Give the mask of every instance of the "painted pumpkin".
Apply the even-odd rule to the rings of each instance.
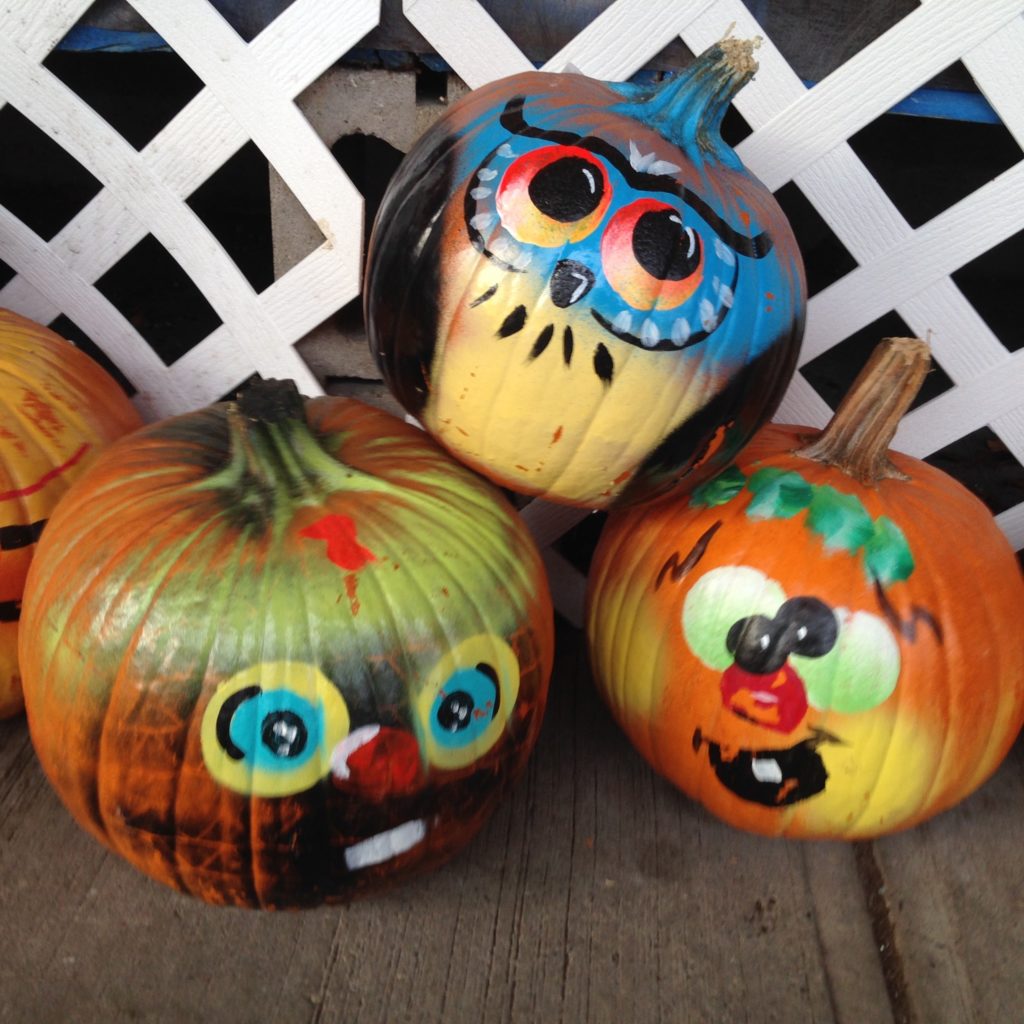
[[[524,73],[494,82],[463,97],[415,145],[392,180],[377,216],[367,258],[365,309],[370,342],[385,380],[405,408],[462,461],[510,489],[588,508],[646,498],[684,478],[693,484],[726,464],[776,406],[793,370],[803,326],[805,291],[802,263],[790,227],[770,192],[748,173],[718,130],[729,100],[756,70],[751,44],[732,39],[714,47],[678,76],[652,89],[596,81],[577,74]]]
[[[149,876],[214,903],[285,908],[340,900],[394,878],[439,864],[470,840],[525,763],[541,724],[552,658],[553,615],[538,552],[511,507],[497,491],[446,455],[425,434],[378,410],[344,398],[301,400],[285,382],[271,382],[227,403],[153,424],[108,450],[69,494],[44,534],[26,589],[21,649],[30,732],[43,768],[72,814],[86,829]]]
[[[20,610],[26,575],[38,540],[59,498],[105,445],[143,424],[140,416],[117,382],[87,355],[49,329],[11,311],[0,309],[0,719],[19,714],[23,707],[17,653]]]
[[[806,427],[765,426],[733,467],[691,495],[668,497],[646,508],[611,514],[595,555],[586,623],[596,681],[617,719],[639,751],[658,771],[725,821],[755,832],[801,837],[866,838],[914,825],[963,799],[985,780],[1002,760],[1024,722],[1024,584],[1013,552],[986,508],[954,479],[916,459],[886,451],[899,417],[923,378],[928,348],[912,339],[883,345],[823,434],[809,446]]]

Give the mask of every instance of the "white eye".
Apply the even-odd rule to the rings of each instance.
[[[787,598],[780,585],[760,571],[749,566],[723,566],[709,571],[697,581],[688,593],[683,605],[682,622],[685,637],[693,653],[708,667],[723,671],[733,663],[734,657],[727,647],[726,641],[731,628],[742,619],[756,615],[772,618]],[[762,650],[771,642],[767,635],[757,638]]]

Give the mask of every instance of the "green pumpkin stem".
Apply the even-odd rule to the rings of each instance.
[[[229,465],[208,480],[205,486],[222,488],[233,492],[238,505],[248,508],[262,520],[269,520],[277,508],[316,503],[332,492],[345,490],[374,491],[393,490],[392,486],[384,481],[346,465],[328,451],[307,424],[304,401],[293,381],[261,380],[250,385],[227,407],[230,453]]]
[[[706,149],[716,149],[721,145],[720,132],[721,124],[729,104],[738,91],[752,78],[759,66],[753,55],[760,41],[725,38],[704,51],[691,66],[663,83],[651,94],[631,107],[630,113],[674,143],[684,148],[695,141]]]
[[[899,423],[916,396],[930,368],[930,347],[926,342],[915,338],[886,338],[876,347],[822,433],[810,443],[796,452],[798,456],[834,466],[865,485],[873,485],[886,478],[907,479],[906,475],[896,468],[889,458],[888,452]]]

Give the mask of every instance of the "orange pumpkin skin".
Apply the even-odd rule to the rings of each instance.
[[[46,775],[80,825],[151,878],[212,903],[286,909],[338,901],[445,862],[474,836],[524,766],[540,730],[553,654],[553,616],[542,565],[527,532],[500,493],[443,453],[426,435],[384,412],[351,400],[322,398],[304,403],[309,445],[264,460],[268,474],[305,460],[318,471],[307,479],[246,474],[223,404],[151,425],[107,450],[59,508],[43,540],[26,588],[22,646],[27,714],[32,740]],[[428,719],[434,692],[480,660],[498,666],[500,713],[464,757]],[[268,694],[286,697],[302,683],[304,695],[323,709],[317,729],[307,730],[314,760],[261,758],[267,718],[247,731],[241,719]]]
[[[1024,587],[1014,554],[986,508],[954,479],[916,459],[890,452],[891,461],[910,478],[863,486],[841,471],[792,453],[817,432],[807,428],[771,425],[759,432],[731,473],[692,498],[672,495],[649,506],[611,514],[595,555],[588,595],[587,627],[592,665],[598,687],[631,742],[656,770],[724,821],[756,833],[812,838],[866,838],[913,826],[963,799],[986,780],[1004,757],[1024,722],[1024,636],[1019,629]],[[818,605],[795,598],[814,598],[833,612],[839,629],[830,651],[805,656],[780,650],[765,672],[747,674],[739,666],[743,627],[728,637],[734,621],[754,622],[773,645],[789,615]]]
[[[38,538],[59,499],[105,445],[142,425],[141,417],[115,380],[91,358],[54,332],[11,311],[0,309],[0,719],[17,715],[23,707],[17,651],[21,600],[27,573]]]

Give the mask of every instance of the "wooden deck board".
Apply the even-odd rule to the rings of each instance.
[[[0,724],[0,927],[18,937],[0,958],[0,1022],[20,1023],[208,1020],[289,1024],[388,1022],[645,1022],[880,1024],[902,1019],[931,1024],[1019,1020],[1024,880],[1021,857],[1024,757],[1020,745],[992,782],[961,807],[912,832],[856,847],[847,844],[776,842],[745,835],[715,821],[651,773],[618,732],[589,682],[577,632],[563,627],[545,730],[526,775],[473,845],[446,869],[352,906],[295,913],[268,913],[212,908],[158,886],[103,850],[69,819],[31,757],[24,720]],[[879,952],[876,936],[889,927],[897,948]],[[885,891],[869,905],[866,882],[880,877]],[[877,876],[863,872],[864,856],[872,857]]]

